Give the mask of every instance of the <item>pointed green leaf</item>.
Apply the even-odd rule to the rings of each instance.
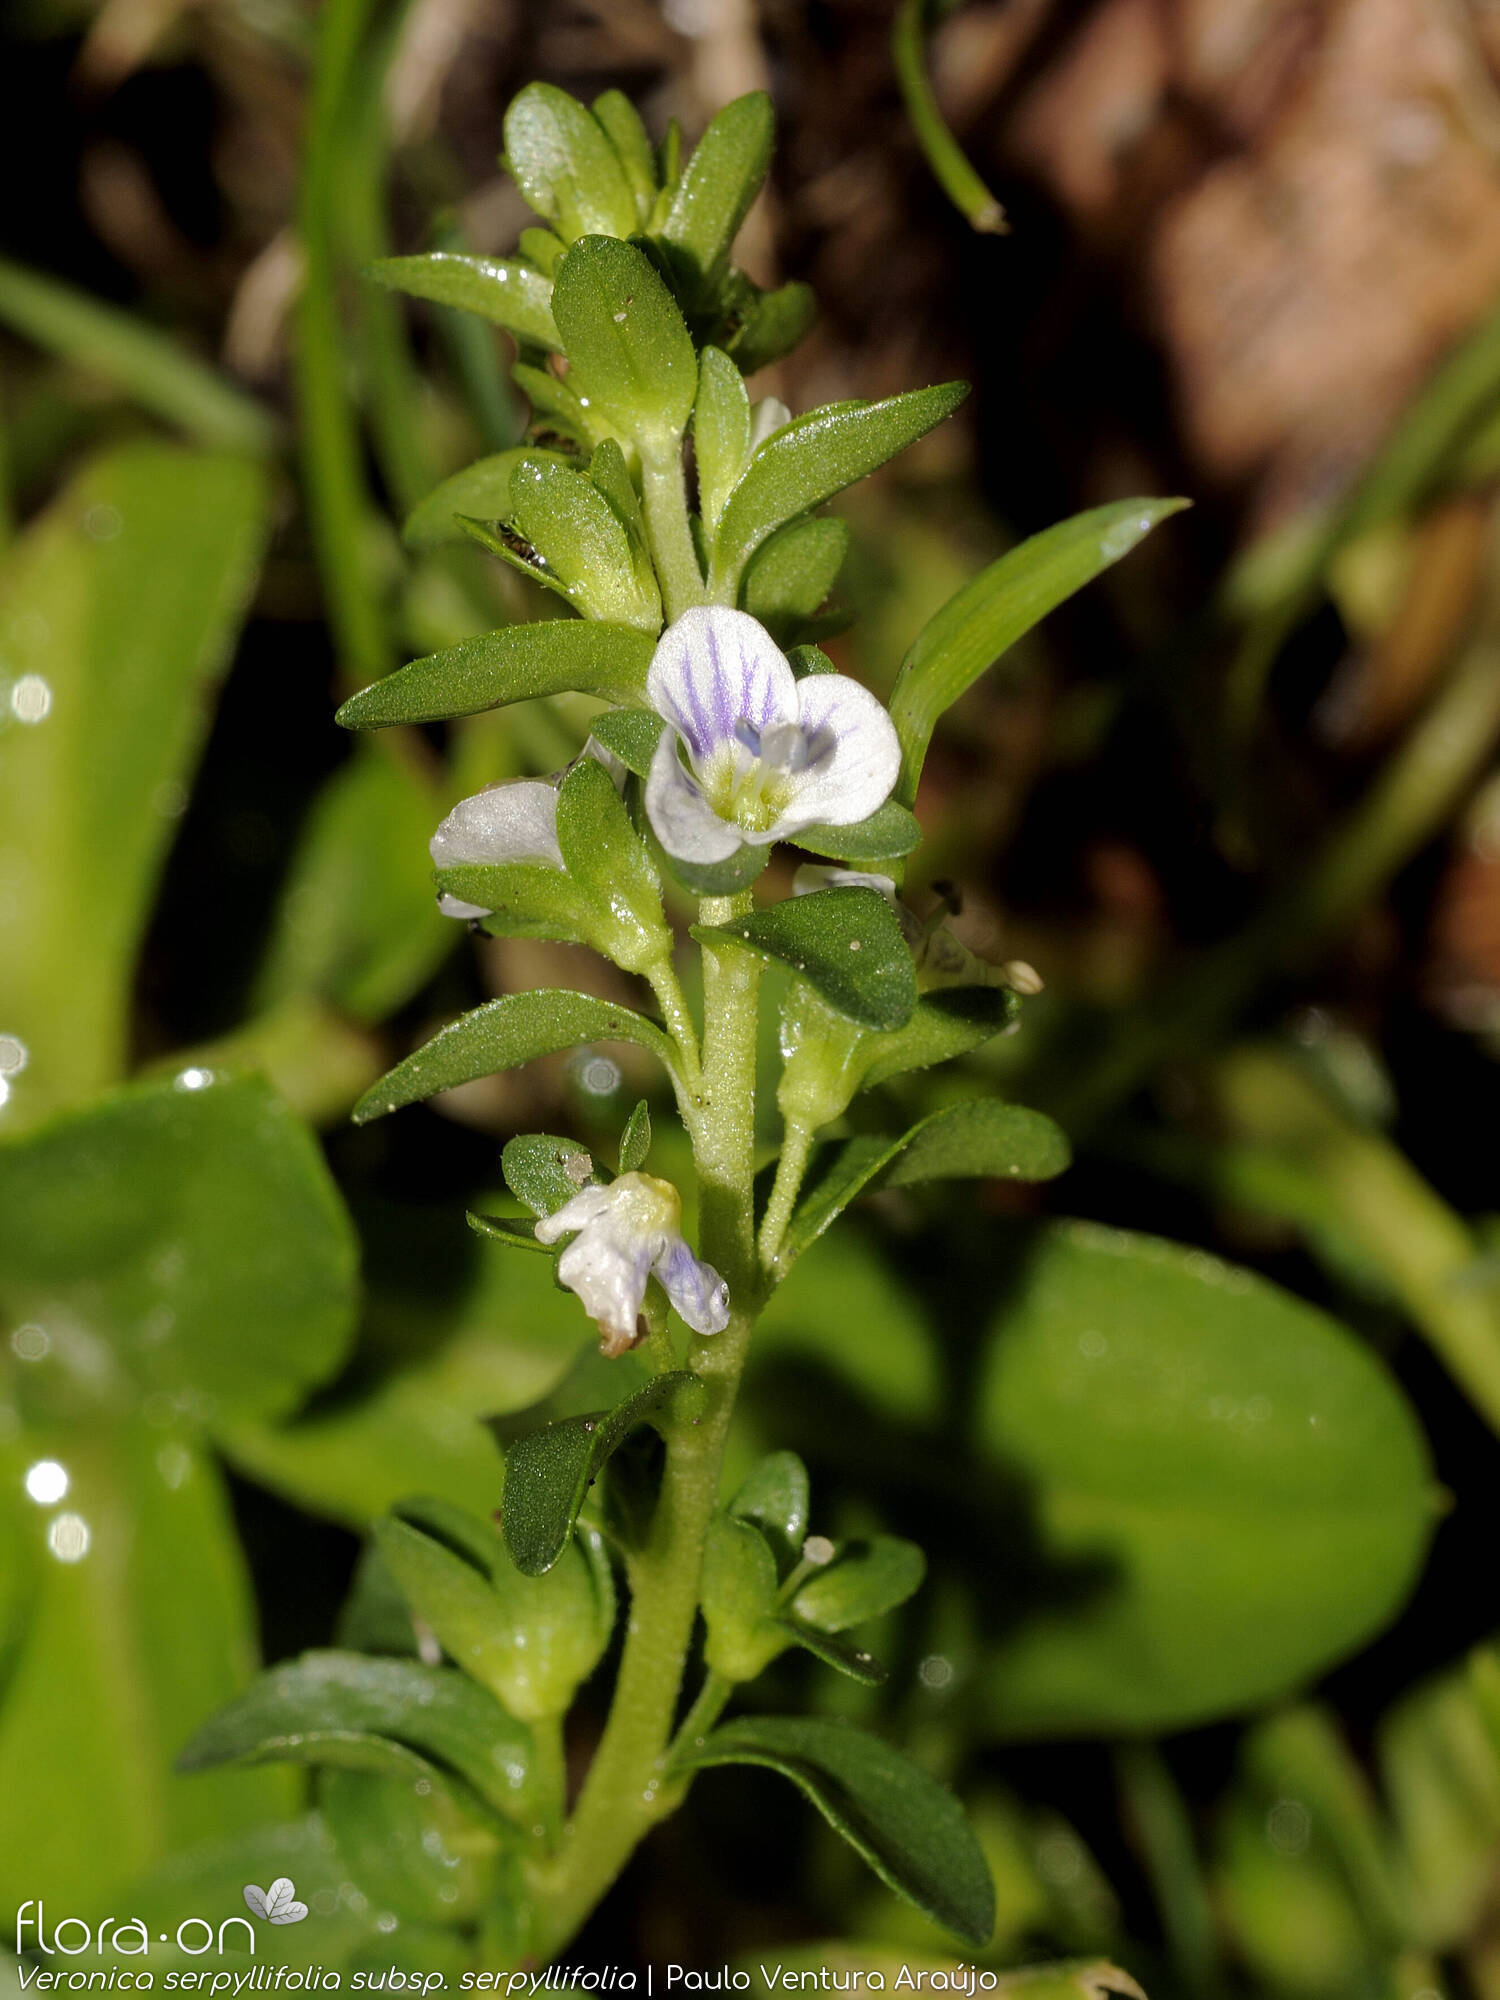
[[[601,411],[582,401],[571,381],[563,381],[548,371],[519,362],[511,370],[513,382],[526,395],[531,411],[531,428],[539,434],[555,432],[587,449],[611,434],[611,428]]]
[[[813,1166],[777,1262],[786,1269],[859,1194],[875,1189],[938,1179],[1002,1177],[1030,1182],[1052,1179],[1071,1165],[1071,1150],[1061,1129],[1041,1112],[991,1099],[977,1099],[950,1106],[928,1116],[895,1140],[863,1135],[826,1147]]]
[[[849,544],[848,524],[835,516],[796,520],[779,529],[759,547],[745,571],[738,598],[742,608],[766,625],[780,644],[787,645],[822,606],[839,575]]]
[[[560,1049],[598,1041],[630,1041],[646,1049],[670,1066],[673,1051],[664,1033],[630,1009],[580,993],[542,989],[503,997],[477,1008],[446,1027],[367,1091],[353,1110],[353,1121],[360,1124],[465,1082],[511,1068]]]
[[[635,197],[639,221],[643,226],[648,220],[658,192],[655,155],[648,133],[635,107],[621,90],[611,89],[598,96],[591,105],[592,114],[613,145]]]
[[[692,342],[678,306],[649,260],[633,245],[604,236],[588,236],[573,245],[560,264],[554,284],[553,308],[570,358],[570,381],[616,428],[639,441],[664,443],[680,436],[691,413],[696,392],[697,362]]]
[[[962,588],[927,622],[902,663],[891,702],[891,714],[902,743],[904,760],[898,795],[907,805],[914,802],[921,769],[936,721],[1004,652],[1052,610],[1133,549],[1156,524],[1189,504],[1180,499],[1122,501],[1086,512],[1035,535],[994,562]]]
[[[628,704],[643,702],[646,675],[654,649],[651,637],[634,628],[567,618],[506,627],[413,662],[346,700],[336,716],[343,727],[361,729],[448,719],[546,695],[577,691]]]
[[[774,1621],[786,1643],[795,1645],[859,1684],[870,1687],[882,1686],[889,1678],[887,1669],[870,1654],[794,1617],[787,1617]]]
[[[566,1204],[585,1185],[601,1183],[591,1154],[575,1141],[544,1134],[521,1134],[508,1141],[502,1151],[501,1169],[507,1187],[538,1219],[547,1216]]]
[[[654,638],[661,627],[661,607],[654,576],[647,567],[638,571],[630,535],[611,503],[588,476],[551,456],[527,456],[513,468],[510,478],[510,523],[539,554],[552,579],[587,618],[640,628]]]
[[[729,1511],[737,1518],[753,1522],[777,1552],[779,1568],[785,1573],[799,1560],[810,1514],[810,1485],[805,1463],[792,1451],[777,1451],[763,1458],[735,1493]]]
[[[695,926],[692,936],[709,946],[732,942],[787,965],[841,1013],[865,1026],[886,1030],[898,1028],[911,1017],[917,996],[911,957],[891,907],[879,892],[866,888],[838,888],[793,898],[717,928]]]
[[[839,1721],[757,1716],[736,1719],[676,1755],[674,1769],[686,1772],[732,1763],[760,1764],[789,1778],[889,1887],[972,1945],[987,1945],[995,1924],[994,1892],[984,1855],[956,1799],[921,1768],[873,1736]]]
[[[793,281],[757,297],[738,331],[728,340],[728,350],[743,375],[749,376],[787,354],[799,343],[816,316],[816,297],[810,286],[800,281]]]
[[[694,452],[698,478],[699,504],[704,527],[710,534],[715,530],[726,499],[743,470],[749,453],[751,433],[751,406],[739,371],[723,350],[707,345],[699,356],[699,379],[693,419]]]
[[[456,518],[462,514],[488,521],[508,520],[511,515],[511,474],[524,459],[547,460],[564,467],[570,463],[563,454],[546,452],[536,447],[516,447],[485,457],[451,476],[419,503],[404,523],[403,538],[412,549],[427,549],[464,539]]]
[[[473,1211],[466,1211],[466,1222],[475,1233],[488,1241],[507,1247],[552,1257],[556,1254],[553,1248],[538,1241],[532,1223],[516,1218],[489,1216]]]
[[[926,1560],[918,1545],[898,1537],[882,1535],[841,1544],[832,1563],[819,1571],[798,1589],[791,1603],[796,1616],[823,1631],[835,1634],[880,1616],[905,1602],[920,1588],[926,1573]]]
[[[603,1466],[634,1429],[646,1422],[659,1429],[683,1398],[700,1396],[702,1390],[691,1375],[679,1371],[658,1376],[609,1411],[561,1420],[516,1438],[505,1448],[506,1476],[502,1527],[507,1548],[519,1571],[534,1578],[550,1571],[562,1553],[588,1491]]]
[[[540,82],[527,85],[511,103],[504,117],[504,160],[528,204],[551,223],[566,241],[592,235],[627,237],[639,227],[634,193],[619,154],[605,130],[583,105],[556,86]]]
[[[679,272],[695,312],[708,302],[714,277],[727,261],[733,241],[767,174],[774,135],[774,115],[768,95],[755,91],[730,102],[714,117],[689,159],[674,192],[661,231],[675,274]]]
[[[634,1107],[621,1138],[619,1154],[619,1170],[621,1174],[636,1171],[642,1166],[649,1153],[652,1140],[652,1126],[647,1102],[643,1098]]]
[[[867,819],[847,827],[814,826],[801,829],[789,839],[792,844],[820,856],[849,863],[866,864],[897,860],[913,852],[921,844],[922,828],[910,810],[889,799]]]
[[[615,756],[637,777],[646,778],[665,722],[662,717],[646,709],[623,708],[597,715],[590,724],[591,736]]]
[[[588,942],[591,906],[561,870],[544,864],[463,863],[435,870],[432,877],[438,891],[491,913],[479,920],[488,934],[574,942]]]
[[[717,587],[737,586],[746,562],[777,527],[820,504],[892,458],[951,414],[968,394],[966,383],[954,382],[911,391],[874,404],[837,405],[812,413],[774,435],[757,451],[727,500],[714,545],[714,575]]]
[[[862,1071],[862,1088],[872,1088],[899,1074],[940,1064],[974,1049],[1011,1026],[1019,1012],[1019,998],[1007,988],[979,986],[936,990],[922,995],[909,1021],[892,1033],[868,1040]]]
[[[282,1760],[378,1769],[379,1746],[393,1744],[422,1757],[429,1772],[458,1778],[503,1815],[516,1812],[531,1760],[530,1732],[474,1681],[453,1669],[406,1659],[376,1659],[350,1652],[313,1651],[277,1665],[199,1729],[176,1761],[178,1771],[196,1771],[227,1763],[255,1763]],[[361,1751],[372,1748],[372,1762],[361,1765]]]
[[[556,351],[562,344],[550,309],[551,282],[544,274],[520,259],[494,258],[444,251],[378,260],[366,267],[366,275],[388,288],[444,306],[476,313],[526,342]]]
[[[581,758],[564,779],[558,795],[557,836],[569,875],[590,900],[593,911],[588,941],[626,971],[639,972],[670,958],[674,939],[663,914],[660,886],[649,852],[607,770],[593,757]]]

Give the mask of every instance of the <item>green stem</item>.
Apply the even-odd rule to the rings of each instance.
[[[937,181],[974,230],[983,233],[1007,233],[1009,228],[1004,209],[971,164],[942,116],[926,69],[924,41],[929,12],[928,0],[905,0],[897,13],[892,36],[892,52],[896,74],[914,131]]]
[[[759,1249],[762,1268],[769,1277],[776,1274],[777,1261],[804,1177],[814,1137],[812,1127],[798,1122],[787,1122],[772,1189],[761,1228]]]
[[[697,1746],[711,1729],[733,1693],[736,1683],[716,1672],[709,1672],[698,1693],[683,1719],[673,1740],[673,1748]]]
[[[677,1800],[665,1778],[668,1748],[696,1618],[704,1543],[718,1496],[724,1447],[760,1298],[753,1218],[755,1052],[759,964],[743,950],[707,948],[704,954],[703,1080],[693,1130],[700,1186],[701,1251],[730,1284],[731,1318],[722,1334],[692,1339],[687,1365],[703,1389],[693,1417],[669,1434],[661,1491],[645,1545],[630,1563],[631,1614],[610,1718],[556,1860],[532,1872],[538,1904],[537,1956],[543,1964],[567,1942],[610,1886],[645,1833]],[[700,914],[705,925],[720,925],[750,907],[746,898],[705,900]]]
[[[642,449],[642,502],[651,555],[662,591],[666,620],[670,623],[689,607],[708,600],[690,528],[680,441],[674,438]]]
[[[696,1095],[701,1079],[701,1065],[697,1031],[674,967],[668,959],[646,969],[645,976],[661,1009],[664,1021],[682,1060],[683,1082],[688,1091]]]

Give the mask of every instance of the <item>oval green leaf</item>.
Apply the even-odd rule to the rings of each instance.
[[[893,1031],[909,1019],[917,1002],[915,976],[910,955],[891,907],[879,892],[863,887],[825,890],[787,900],[721,927],[694,927],[692,935],[709,948],[730,942],[788,966],[847,1018],[878,1030]]]
[[[379,260],[366,267],[366,274],[382,285],[420,299],[478,314],[528,343],[557,351],[562,345],[550,308],[551,282],[541,271],[518,259],[484,257],[453,252],[438,252]]]
[[[360,729],[445,720],[548,695],[576,691],[627,704],[643,703],[646,676],[654,649],[652,638],[634,627],[566,618],[506,627],[413,662],[347,699],[336,717],[345,728]]]

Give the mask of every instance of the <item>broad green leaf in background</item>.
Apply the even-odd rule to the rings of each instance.
[[[575,690],[626,704],[641,705],[654,644],[648,635],[633,628],[567,618],[501,628],[415,661],[349,698],[336,718],[344,727],[361,729],[448,719],[534,698]]]
[[[983,1680],[990,1729],[1004,1738],[1179,1728],[1271,1698],[1349,1652],[1388,1622],[1410,1591],[1432,1526],[1433,1501],[1425,1443],[1402,1394],[1363,1345],[1317,1309],[1207,1254],[1122,1231],[1074,1223],[1038,1233],[993,1331],[975,1413],[975,1444],[1020,1485],[1054,1600],[1035,1605],[993,1646]]]
[[[628,237],[639,226],[634,194],[621,157],[602,124],[574,98],[554,85],[535,81],[514,97],[504,117],[504,160],[527,203],[567,241],[586,236]]]
[[[404,1769],[324,1768],[316,1786],[319,1807],[342,1854],[352,1882],[389,1917],[394,1915],[402,1926],[469,1926],[480,1920],[506,1876],[501,1848],[514,1849],[514,1830],[497,1822],[472,1791],[453,1779],[445,1780],[424,1760],[390,1743],[385,1748]],[[367,1948],[363,1962],[390,1975],[391,1960]],[[454,1937],[451,1963],[464,1964],[469,1940]]]
[[[758,910],[721,927],[695,927],[692,935],[712,949],[729,942],[788,966],[839,1012],[864,1026],[885,1032],[901,1027],[913,1013],[917,995],[911,956],[887,899],[874,889],[859,887],[819,891]]]
[[[136,442],[109,452],[87,466],[17,543],[0,568],[0,907],[0,1032],[19,1038],[30,1054],[3,1115],[9,1126],[91,1093],[119,1076],[125,1064],[130,982],[154,887],[187,793],[207,723],[212,685],[223,668],[252,585],[266,527],[266,478],[247,461]]]
[[[734,596],[746,562],[778,526],[815,507],[876,469],[952,414],[967,394],[967,384],[954,382],[907,392],[873,404],[842,404],[815,411],[776,433],[757,451],[727,499],[714,544],[713,572],[716,590]]]
[[[890,1887],[972,1945],[986,1945],[994,1925],[994,1892],[983,1854],[956,1799],[916,1764],[874,1737],[841,1722],[758,1716],[737,1719],[679,1753],[675,1768],[686,1772],[731,1763],[761,1764],[789,1778]]]
[[[696,391],[697,357],[679,308],[651,263],[634,245],[593,234],[574,244],[561,262],[554,283],[554,313],[570,359],[570,383],[598,404],[611,424],[641,443],[679,438],[692,411]]]
[[[673,1048],[661,1030],[630,1009],[575,992],[538,989],[493,1000],[452,1022],[363,1095],[353,1113],[356,1123],[366,1122],[457,1085],[516,1066],[560,1049],[598,1041],[635,1042],[670,1066]]]
[[[98,1403],[134,1404],[144,1390],[193,1415],[283,1409],[338,1367],[346,1348],[354,1299],[354,1246],[348,1224],[312,1136],[257,1078],[214,1083],[209,1071],[189,1069],[178,1079],[134,1086],[1,1149],[0,1297],[9,1313],[36,1328],[36,1362],[20,1379],[23,1407],[40,1416]]]
[[[904,804],[913,805],[927,748],[938,717],[1013,644],[1057,606],[1130,551],[1161,521],[1189,504],[1181,499],[1119,501],[1071,518],[1037,534],[999,558],[959,590],[922,629],[902,663],[891,699],[891,713],[903,750],[903,768],[896,795]]]
[[[172,1775],[172,1760],[188,1732],[240,1690],[255,1665],[255,1614],[222,1482],[210,1462],[174,1424],[115,1418],[106,1428],[76,1422],[65,1430],[36,1429],[5,1449],[5,1476],[19,1484],[27,1462],[62,1468],[67,1489],[28,1506],[38,1586],[0,1712],[0,1787],[8,1801],[45,1800],[45,1809],[0,1814],[0,1895],[11,1909],[29,1895],[53,1898],[60,1909],[96,1908],[176,1847],[289,1810],[294,1794],[288,1775],[269,1771],[217,1774],[203,1781]]]
[[[207,1072],[188,1070],[175,1079],[130,1086],[85,1110],[62,1115],[22,1140],[0,1147],[0,1298],[12,1319],[38,1325],[45,1346],[22,1387],[38,1404],[67,1407],[75,1394],[119,1394],[119,1381],[186,1401],[187,1408],[219,1417],[284,1414],[339,1367],[348,1348],[355,1300],[356,1246],[345,1211],[312,1135],[264,1083],[253,1077],[217,1082]]]
[[[655,1422],[696,1389],[693,1377],[676,1370],[657,1377],[607,1411],[563,1419],[522,1434],[506,1446],[505,1495],[502,1523],[505,1545],[518,1569],[529,1578],[547,1573],[562,1555],[589,1489],[607,1461],[639,1425]]]
[[[465,539],[457,518],[462,515],[486,521],[507,520],[511,514],[511,477],[518,464],[528,459],[568,466],[571,462],[564,454],[535,447],[512,447],[478,460],[442,482],[414,508],[403,526],[403,538],[412,549],[426,549]]]
[[[451,252],[434,253],[381,259],[367,267],[367,275],[383,285],[418,298],[482,315],[523,341],[553,350],[562,346],[550,308],[551,281],[522,259],[490,258]]]
[[[179,1755],[175,1768],[187,1773],[227,1764],[258,1764],[281,1761],[391,1771],[382,1754],[393,1748],[422,1759],[430,1773],[459,1780],[460,1803],[470,1789],[504,1816],[518,1813],[531,1759],[531,1734],[484,1689],[454,1669],[403,1659],[378,1659],[332,1650],[306,1653],[267,1672],[199,1729]]]
[[[302,827],[253,990],[253,1006],[264,1011],[304,994],[331,1001],[360,1021],[380,1021],[418,991],[454,944],[458,928],[438,913],[426,843],[443,814],[444,798],[415,764],[385,744],[366,743],[326,782]]]

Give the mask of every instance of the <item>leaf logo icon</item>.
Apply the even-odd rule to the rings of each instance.
[[[296,1899],[294,1885],[290,1878],[280,1877],[273,1881],[269,1889],[264,1890],[253,1884],[244,1886],[243,1894],[246,1904],[255,1915],[274,1925],[282,1925],[300,1922],[308,1916],[308,1906]]]

